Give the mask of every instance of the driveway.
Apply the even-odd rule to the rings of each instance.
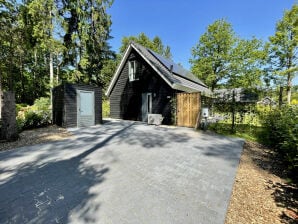
[[[139,122],[121,121],[110,121],[102,125],[78,129],[71,129],[75,136],[71,139],[51,143],[25,147],[0,153],[0,223],[60,223],[145,224],[173,224],[177,223],[190,224],[206,223],[223,224],[231,193],[235,175],[243,145],[243,141],[239,139],[193,131],[192,129],[176,127],[150,126]]]

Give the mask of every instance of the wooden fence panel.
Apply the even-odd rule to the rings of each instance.
[[[201,107],[201,100],[200,93],[178,93],[177,96],[177,124],[178,126],[191,127],[195,127],[196,125],[197,120]]]

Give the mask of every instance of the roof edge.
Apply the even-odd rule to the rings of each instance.
[[[145,61],[152,67],[155,72],[157,72],[157,74],[159,74],[162,79],[172,88],[173,88],[173,84],[157,69],[150,61],[150,60],[141,53],[139,49],[133,45],[132,46]]]
[[[179,84],[174,84],[173,87],[173,89],[179,90],[184,92],[191,93],[197,93],[197,92],[201,93],[202,96],[211,97],[212,97],[212,93],[207,87],[205,92],[204,90],[202,91],[200,91],[191,87],[189,87]]]
[[[140,51],[135,45],[134,47],[134,42],[130,42],[130,43],[115,73],[105,94],[109,97],[114,86],[117,80],[124,65],[127,60],[128,57],[131,52],[132,48],[133,49],[149,64],[153,70],[159,74],[162,79],[172,88],[174,89],[173,86],[173,84],[157,69],[156,68]]]
[[[105,94],[109,97],[114,86],[117,80],[124,65],[130,53],[132,48],[132,45],[131,42],[126,50],[124,55],[121,60],[113,77],[107,90]]]

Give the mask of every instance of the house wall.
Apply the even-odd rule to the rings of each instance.
[[[110,95],[110,116],[113,118],[131,120],[136,120],[141,121],[141,117],[142,93],[152,93],[152,113],[162,114],[164,118],[163,124],[171,124],[171,105],[170,101],[175,95],[176,91],[171,88],[136,52],[132,51],[127,60],[137,60],[141,65],[138,72],[141,74],[138,81],[130,82],[128,78],[128,63],[126,62]]]
[[[102,92],[100,87],[93,86],[89,85],[79,84],[67,84],[62,85],[54,88],[53,93],[53,122],[58,125],[65,127],[77,127],[77,94],[76,90],[94,91],[94,95],[95,101],[94,105],[95,107],[95,124],[99,124],[102,123]]]

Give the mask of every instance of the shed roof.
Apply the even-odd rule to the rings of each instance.
[[[154,69],[167,84],[169,84],[172,89],[174,89],[189,93],[196,92],[201,92],[202,95],[208,95],[208,97],[212,93],[204,83],[193,75],[193,74],[171,60],[164,57],[151,50],[146,48],[139,44],[131,42],[126,51],[114,75],[106,93],[107,96],[109,96],[119,76],[124,65],[127,60],[130,53],[133,49]]]

